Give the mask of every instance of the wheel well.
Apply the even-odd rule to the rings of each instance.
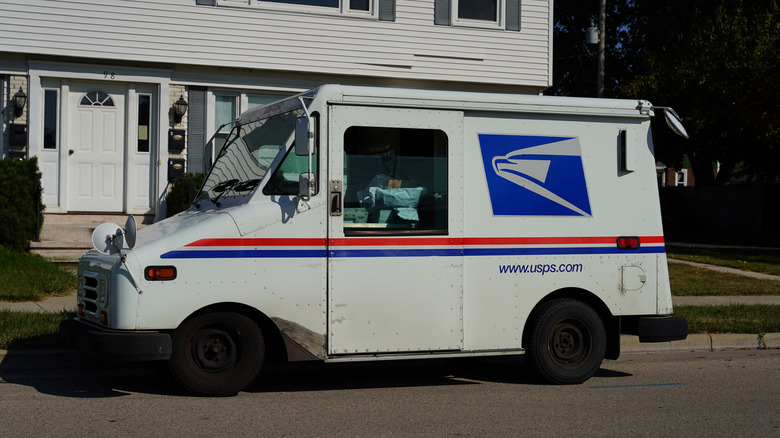
[[[586,304],[595,310],[603,322],[607,336],[606,340],[607,344],[605,358],[610,359],[618,359],[620,352],[620,318],[613,316],[608,308],[601,299],[592,293],[586,290],[577,288],[566,288],[554,292],[541,299],[531,312],[524,326],[522,343],[524,348],[529,343],[530,328],[537,316],[538,309],[548,302],[552,300],[564,298],[576,300]]]
[[[222,311],[243,314],[257,323],[261,331],[265,345],[265,362],[270,363],[278,363],[287,361],[287,354],[283,339],[279,330],[275,323],[267,316],[258,310],[250,306],[238,303],[232,303],[231,302],[214,304],[200,309],[186,318],[185,321],[200,315],[213,312]]]

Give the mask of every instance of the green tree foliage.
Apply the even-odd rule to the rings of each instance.
[[[607,11],[607,96],[649,99],[655,104],[672,106],[682,115],[691,139],[683,140],[673,136],[658,122],[654,131],[658,158],[668,164],[679,164],[685,154],[690,159],[698,185],[721,184],[735,176],[757,181],[774,180],[780,173],[780,113],[776,110],[780,96],[779,10],[777,0],[679,0],[671,3],[647,0],[629,0],[616,3],[609,1]],[[599,5],[595,1],[586,8],[579,2],[556,2],[556,14],[562,9],[561,15],[556,16],[555,43],[578,36],[584,46],[584,24],[577,30],[574,23],[581,23],[582,14],[595,14]],[[565,74],[556,74],[555,94],[590,95],[577,80],[567,79]],[[556,55],[556,69],[570,70],[569,76],[587,75],[591,90],[595,90],[596,76],[575,63],[572,70]],[[720,163],[720,171],[715,178],[713,167],[714,162]],[[594,57],[590,62],[594,70],[596,61]]]
[[[585,31],[592,23],[598,28],[598,17],[599,5],[596,0],[585,1],[554,1],[553,76],[553,86],[544,94],[589,97],[597,97],[597,45],[586,45]],[[611,1],[606,4],[606,67],[605,89],[607,97],[615,97],[615,91],[619,84],[631,75],[630,68],[632,64],[625,59],[631,52],[625,48],[631,43],[632,31],[627,25],[635,20],[631,17],[637,10],[633,7],[628,7],[622,3]]]
[[[28,241],[35,238],[38,230],[37,226],[42,225],[42,217],[39,224],[37,216],[37,206],[41,205],[42,211],[40,184],[41,174],[38,169],[37,158],[34,157],[28,160],[8,159],[0,160],[0,244],[8,248],[19,251],[25,251],[28,247]]]

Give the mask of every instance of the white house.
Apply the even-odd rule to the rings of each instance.
[[[203,172],[208,165],[210,146],[204,144],[219,127],[249,108],[326,83],[537,94],[550,85],[552,73],[552,0],[32,0],[18,1],[0,0],[0,87],[2,91],[3,157],[38,157],[43,177],[43,197],[47,212],[98,212],[154,215],[157,220],[165,216],[165,196],[170,176],[182,171]],[[186,114],[179,119],[174,110],[175,102],[188,103]],[[14,104],[14,96],[28,96],[23,109]]]

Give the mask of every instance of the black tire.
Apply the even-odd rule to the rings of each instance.
[[[260,371],[264,357],[264,342],[262,334],[257,324],[249,318],[240,314],[225,312],[216,312],[198,316],[184,322],[172,335],[173,351],[169,362],[172,373],[178,382],[187,390],[197,395],[214,396],[228,396],[237,394],[254,380]]]
[[[584,382],[594,375],[599,368],[604,358],[606,347],[606,334],[603,322],[597,313],[589,306],[582,302],[571,299],[557,299],[544,304],[534,313],[530,326],[530,333],[526,338],[526,358],[529,365],[548,381],[554,384],[576,384]]]

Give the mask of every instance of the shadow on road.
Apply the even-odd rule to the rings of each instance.
[[[500,357],[502,358],[401,361],[326,364],[320,363],[298,363],[265,366],[256,381],[245,390],[250,393],[290,392],[413,387],[428,387],[450,385],[476,385],[487,382],[523,385],[547,385],[526,366],[523,357]],[[162,395],[187,396],[186,392],[180,389],[168,372],[165,363],[116,363],[85,360],[74,355],[42,355],[37,358],[24,353],[16,354],[11,350],[0,363],[0,379],[5,382],[32,387],[40,393],[72,398],[100,398],[119,397],[136,393]],[[597,372],[596,377],[621,379],[632,375],[603,368]]]

